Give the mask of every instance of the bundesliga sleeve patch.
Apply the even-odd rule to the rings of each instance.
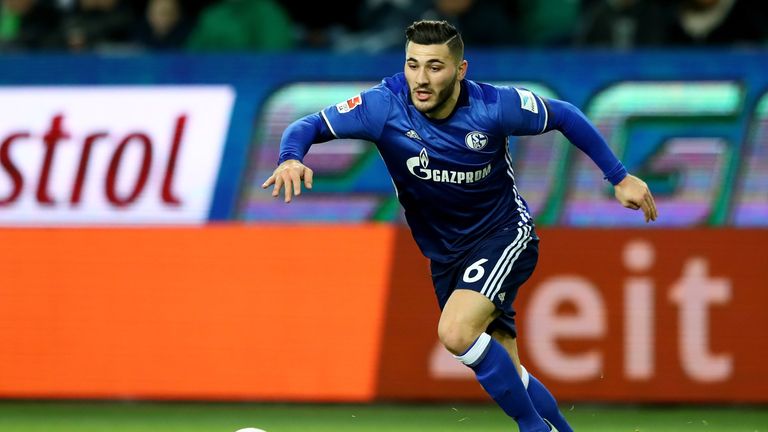
[[[515,88],[515,89],[519,95],[521,102],[521,108],[529,111],[533,113],[538,113],[538,104],[535,97],[532,92]]]
[[[346,113],[352,110],[359,105],[362,105],[362,100],[361,95],[358,94],[344,102],[338,103],[336,106],[338,112],[342,114]]]

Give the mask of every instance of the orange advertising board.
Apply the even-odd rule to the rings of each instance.
[[[429,277],[428,263],[416,248],[406,227],[374,225],[265,226],[233,225],[199,227],[132,228],[2,229],[0,238],[0,398],[103,398],[314,401],[426,400],[489,400],[470,372],[441,347],[435,334],[439,312]],[[768,402],[768,378],[762,363],[768,352],[768,255],[762,250],[768,242],[768,230],[703,229],[691,230],[603,230],[541,229],[539,269],[521,289],[517,300],[519,343],[524,364],[563,401]]]
[[[768,351],[768,272],[768,230],[701,229],[691,230],[605,230],[540,229],[540,263],[532,278],[521,289],[516,303],[519,344],[524,365],[563,401],[645,401],[768,402],[768,375],[763,364]],[[403,233],[399,237],[385,334],[378,395],[385,399],[488,399],[469,370],[458,363],[440,347],[435,331],[438,314],[424,263]]]
[[[374,225],[342,228],[224,226],[200,228],[80,229],[38,229],[0,230],[0,397],[64,397],[87,398],[325,400],[363,401],[373,399],[390,265],[392,233],[388,227]]]

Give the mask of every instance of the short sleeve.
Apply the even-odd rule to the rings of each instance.
[[[335,105],[328,106],[321,111],[321,116],[333,134],[337,138],[350,138],[377,141],[381,135],[389,115],[392,98],[392,93],[381,86],[376,86]]]
[[[548,117],[547,108],[542,99],[531,91],[525,89],[513,87],[504,86],[499,88],[500,113],[503,130],[508,135],[514,135],[518,136],[527,135],[537,135],[542,133],[546,130]]]

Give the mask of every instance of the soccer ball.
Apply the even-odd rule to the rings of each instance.
[[[234,432],[267,432],[263,430],[256,428],[249,427],[247,428],[243,428],[236,431]]]

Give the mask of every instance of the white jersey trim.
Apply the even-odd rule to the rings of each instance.
[[[488,294],[491,283],[495,278],[496,275],[510,251],[512,249],[518,244],[522,237],[522,230],[518,228],[518,232],[517,236],[511,244],[509,244],[495,264],[489,276],[486,280],[480,292],[482,294],[487,296],[485,297],[492,298]]]
[[[531,239],[530,233],[532,228],[528,225],[518,228],[519,233],[516,239],[505,251],[506,256],[503,257],[498,261],[503,263],[498,272],[494,277],[489,286],[491,291],[486,294],[491,301],[499,293],[507,276],[509,275],[516,261],[524,250]],[[517,240],[522,236],[522,241]]]
[[[516,261],[531,239],[531,227],[527,225],[517,229],[518,233],[514,241],[508,245],[495,265],[490,275],[486,281],[481,291],[487,297],[492,301],[495,296],[499,293],[503,285],[504,281],[509,274]]]
[[[522,220],[525,223],[532,219],[527,209],[521,200],[521,198],[517,189],[515,180],[514,173],[512,166],[511,156],[509,152],[508,146],[505,152],[505,160],[508,165],[507,169],[507,173],[513,182],[513,187],[514,199],[518,207],[518,210]]]
[[[331,124],[324,111],[325,110],[321,110],[320,112],[321,116],[330,130],[334,137],[338,139],[339,138]]]
[[[541,103],[542,108],[544,115],[544,125],[540,133],[544,133],[547,127],[548,123],[548,112],[547,107],[543,100],[537,95],[534,97],[538,98]]]

